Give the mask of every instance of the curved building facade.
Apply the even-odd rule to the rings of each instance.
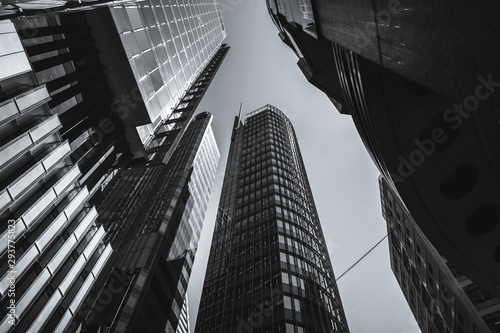
[[[271,105],[267,105],[246,116],[244,125],[237,117],[235,122],[216,223],[195,332],[285,332],[289,333],[314,332],[349,332],[330,260],[296,137],[291,123],[283,113]]]
[[[378,168],[398,191],[415,220],[431,242],[445,258],[489,292],[500,295],[500,175],[500,139],[498,110],[491,106],[498,98],[495,94],[495,78],[491,75],[479,75],[475,86],[471,87],[471,93],[458,102],[384,68],[375,69],[373,64],[348,50],[337,48],[339,71],[346,97],[352,107],[351,115],[360,135]],[[487,97],[491,99],[489,104],[483,103]]]
[[[487,291],[500,297],[500,112],[500,68],[496,59],[500,53],[500,45],[487,31],[499,31],[499,26],[491,14],[499,11],[498,3],[488,0],[481,8],[462,1],[447,4],[383,1],[335,2],[319,0],[312,7],[317,37],[313,36],[292,13],[300,13],[300,3],[288,0],[268,0],[268,9],[282,40],[293,49],[300,59],[298,64],[308,81],[326,93],[341,113],[350,114],[362,140],[379,170],[396,189],[418,225],[429,240],[448,261]]]
[[[396,192],[391,188],[383,177],[379,177],[379,183],[382,208],[382,214],[387,223],[389,252],[390,256],[391,268],[414,316],[422,332],[500,332],[500,298],[495,297],[477,285],[444,258],[440,254],[424,235],[409,213]]]

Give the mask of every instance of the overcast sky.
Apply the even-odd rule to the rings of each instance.
[[[214,115],[213,128],[221,155],[219,167],[209,207],[206,216],[188,291],[191,327],[193,331],[200,299],[227,157],[231,130],[234,118],[238,113],[240,102],[243,102],[243,115],[269,103],[286,113],[293,124],[297,135],[336,276],[338,277],[386,234],[386,225],[381,213],[378,180],[379,173],[363,145],[350,116],[341,115],[325,95],[307,82],[297,65],[298,58],[280,39],[267,11],[265,0],[220,0],[227,37],[225,42],[232,47],[199,107],[197,112],[208,111]],[[388,246],[385,240],[360,263],[337,282],[351,333],[407,333],[420,332],[407,303],[390,268]]]

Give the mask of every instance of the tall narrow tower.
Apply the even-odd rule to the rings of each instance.
[[[109,244],[113,250],[108,262],[103,268],[80,308],[72,318],[70,328],[63,331],[78,331],[93,333],[105,331],[114,332],[136,332],[142,330],[149,332],[175,332],[178,325],[203,221],[218,163],[219,153],[211,126],[212,115],[206,111],[194,117],[170,159],[165,163],[153,163],[124,170],[111,185],[103,204],[99,207],[97,224],[103,226],[106,231],[104,242]]]
[[[291,123],[281,111],[269,104],[245,116],[245,124],[237,117],[235,121],[214,233],[195,332],[285,332],[289,333],[314,332],[349,332],[347,324],[322,231],[296,137]]]

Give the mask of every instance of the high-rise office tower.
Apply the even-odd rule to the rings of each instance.
[[[402,202],[399,196],[382,176],[379,179],[383,215],[387,223],[391,267],[396,278],[422,332],[500,332],[500,299],[492,295],[473,282],[447,261],[426,238]]]
[[[30,51],[39,52],[36,47],[24,44],[24,38],[10,21],[0,21],[0,27],[2,73],[0,79],[1,92],[0,153],[3,157],[0,173],[1,222],[0,273],[1,316],[0,331],[5,332],[12,330],[27,317],[30,324],[56,288],[61,296],[78,283],[75,275],[66,276],[71,265],[80,266],[85,263],[87,271],[97,271],[105,263],[107,250],[97,246],[104,230],[96,226],[95,221],[97,214],[95,206],[91,203],[94,194],[106,184],[113,175],[112,168],[117,168],[131,156],[125,152],[127,145],[119,119],[109,108],[112,98],[107,95],[106,81],[91,55],[94,50],[91,45],[83,43],[80,47],[86,47],[89,52],[80,56],[90,69],[79,78],[75,77],[76,61],[66,54],[57,59],[44,59],[44,55],[31,56]],[[72,80],[64,82],[56,80],[49,83],[44,78],[67,74]],[[65,98],[58,92],[68,88]],[[48,49],[45,53],[54,54],[54,49]],[[80,35],[85,41],[85,32],[81,30]],[[33,57],[41,61],[35,65]]]
[[[235,118],[230,148],[214,233],[195,332],[285,332],[289,333],[312,332],[349,332],[331,264],[296,137],[291,123],[281,111],[269,104],[245,116],[244,124],[239,118]]]
[[[500,55],[500,45],[493,35],[483,31],[500,31],[500,25],[494,15],[500,8],[498,1],[487,0],[479,8],[464,0],[448,4],[432,2],[419,3],[400,1],[318,1],[267,0],[269,12],[279,31],[279,36],[299,57],[298,65],[308,80],[328,95],[340,112],[350,115],[366,148],[385,179],[395,187],[420,228],[442,255],[471,279],[500,298],[500,178],[500,63],[494,60]],[[463,13],[467,13],[468,24],[464,24]]]
[[[180,316],[199,237],[219,158],[217,147],[210,124],[213,116],[205,112],[195,116],[168,162],[151,163],[145,166],[133,167],[120,173],[112,183],[104,201],[98,210],[100,215],[96,222],[105,229],[104,243],[110,244],[114,252],[93,288],[85,290],[88,294],[78,312],[67,310],[61,322],[68,318],[67,324],[73,329],[80,327],[86,332],[97,332],[101,329],[110,329],[115,332],[137,332],[140,328],[153,332],[162,331],[175,332]]]
[[[229,48],[221,43],[221,35],[214,32],[222,26],[220,19],[212,19],[214,8],[205,3],[195,7],[200,17],[186,22],[180,16],[141,28],[137,26],[129,34],[166,25],[172,36],[156,44],[152,42],[152,33],[146,33],[147,39],[141,42],[150,44],[141,55],[168,47],[169,41],[175,44],[176,53],[167,56],[167,61],[157,63],[157,67],[145,70],[144,60],[138,61],[138,55],[131,56],[139,68],[132,68],[126,56],[113,60],[125,65],[119,68],[106,63],[110,58],[99,43],[101,30],[91,22],[111,9],[102,8],[96,11],[62,13],[55,15],[37,15],[12,22],[0,20],[0,110],[0,152],[4,158],[0,171],[0,215],[1,219],[0,278],[0,331],[36,329],[55,330],[72,324],[83,310],[90,308],[86,302],[93,294],[86,294],[97,288],[113,263],[117,248],[112,248],[112,229],[103,226],[101,216],[108,192],[124,177],[116,178],[129,166],[146,168],[159,163],[166,164],[175,154],[183,151],[180,140],[197,107]],[[173,109],[162,108],[162,117],[150,117],[148,111],[154,97],[162,88],[143,95],[141,86],[162,65],[182,56],[182,50],[194,52],[194,67],[189,67],[189,78],[185,61],[171,77],[162,76],[164,85],[180,76],[186,80],[168,106]],[[173,242],[178,251],[170,253],[166,264],[172,273],[172,309],[182,308],[182,300],[194,254],[192,247],[184,249]],[[179,230],[185,230],[184,239],[193,232],[194,241],[200,228],[189,219],[180,223]],[[135,81],[128,91],[117,91],[115,83],[127,75]],[[155,127],[143,143],[136,127],[147,126],[155,120]],[[193,7],[180,9],[177,2],[175,8],[166,5],[159,11],[184,14]],[[15,271],[9,267],[9,245],[15,248]],[[191,22],[198,25],[178,36],[174,25],[191,26]],[[124,276],[118,274],[113,277],[117,283],[128,283]],[[124,208],[117,202],[115,207],[105,206],[108,211],[118,211]],[[114,27],[106,33],[116,35],[115,45],[121,38]],[[197,209],[198,217],[204,213],[203,205]],[[177,49],[178,39],[187,50]],[[134,77],[135,72],[142,73],[139,82]],[[170,320],[175,326],[178,319],[175,315]],[[11,303],[15,304],[15,310],[6,309]],[[125,52],[122,45],[115,52]],[[139,118],[143,120],[140,124],[133,121]]]
[[[95,104],[107,97],[106,108],[119,118],[124,128],[129,147],[135,158],[145,158],[157,131],[173,127],[175,118],[187,119],[173,112],[182,102],[195,96],[186,93],[218,52],[226,35],[220,12],[214,0],[185,0],[172,3],[160,0],[149,0],[139,2],[55,15],[29,17],[15,23],[40,82],[46,83],[51,94],[55,95],[53,104],[59,103],[57,112],[62,113],[81,101],[84,97],[77,95],[83,87],[96,96]],[[90,107],[79,106],[88,112]]]
[[[12,280],[2,279],[2,300],[6,310],[12,299],[16,301],[12,318],[8,312],[1,324],[2,331],[8,332],[15,328],[20,331],[39,330],[54,332],[76,331],[93,332],[110,327],[116,332],[134,332],[139,326],[153,331],[164,330],[175,331],[180,315],[203,219],[216,170],[219,155],[210,125],[212,115],[203,112],[193,120],[167,164],[157,162],[124,170],[107,185],[107,196],[97,210],[84,203],[80,213],[74,212],[85,188],[76,193],[75,197],[51,224],[50,216],[46,219],[49,226],[30,237],[39,237],[31,244],[24,238],[15,243],[17,252],[22,252],[13,273],[9,269],[5,274],[7,278],[14,274],[15,295],[10,294]],[[20,238],[27,234],[18,227],[15,235]],[[40,212],[32,212],[23,216],[22,222]]]
[[[220,11],[215,0],[181,0],[173,2],[162,0],[147,0],[129,4],[117,5],[84,12],[99,51],[101,61],[106,70],[114,74],[109,79],[110,85],[116,98],[116,107],[128,107],[131,111],[121,118],[126,122],[127,136],[132,151],[137,157],[144,156],[144,149],[154,137],[154,133],[169,120],[174,118],[173,111],[181,103],[181,99],[188,100],[194,94],[185,94],[204,68],[219,50],[226,35]]]

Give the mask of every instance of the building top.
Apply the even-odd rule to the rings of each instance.
[[[271,111],[277,113],[281,115],[285,115],[284,114],[282,111],[270,104],[266,104],[266,105],[255,110],[245,115],[245,120],[262,112],[267,111]]]

